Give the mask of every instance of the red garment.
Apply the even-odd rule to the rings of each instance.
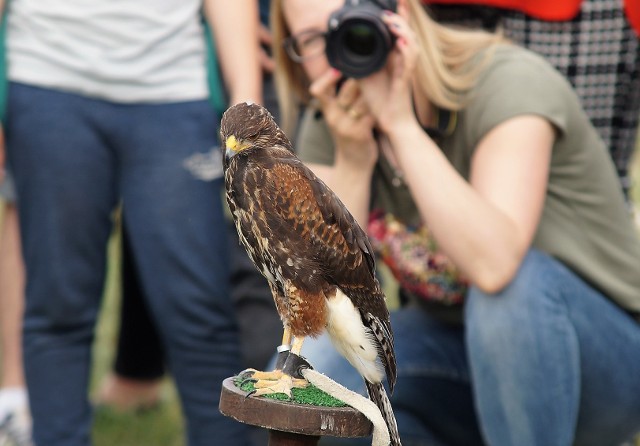
[[[573,19],[579,12],[582,0],[423,0],[424,3],[482,5],[517,10],[537,19],[552,21],[564,21]],[[640,0],[624,0],[624,9],[630,22],[640,37]]]
[[[625,11],[629,20],[629,21],[634,28],[637,34],[640,36],[640,0],[625,0]]]

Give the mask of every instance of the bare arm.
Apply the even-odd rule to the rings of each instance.
[[[488,292],[495,292],[504,287],[513,277],[532,241],[541,216],[546,190],[551,150],[555,136],[553,126],[540,116],[526,115],[509,119],[493,129],[480,141],[472,161],[470,182],[465,181],[457,172],[434,143],[415,122],[393,129],[389,134],[396,155],[420,212],[442,249],[471,280],[475,285]]]
[[[244,101],[262,102],[262,75],[260,63],[259,32],[259,19],[257,3],[255,0],[204,0],[204,7],[205,15],[215,37],[217,52],[225,84],[230,93],[230,105]]]

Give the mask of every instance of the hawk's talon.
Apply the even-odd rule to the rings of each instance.
[[[257,370],[255,369],[249,368],[242,371],[237,374],[237,377],[242,380],[250,379],[255,373]]]
[[[308,381],[304,379],[298,379],[286,374],[281,374],[281,376],[276,379],[261,379],[254,383],[255,390],[250,395],[256,397],[265,395],[269,395],[279,393],[286,395],[290,400],[292,397],[291,389],[296,388],[304,388],[308,386]]]
[[[240,383],[239,381],[240,386],[244,386],[247,383],[254,383],[254,384],[259,381],[255,378],[249,377],[245,378],[241,378]]]

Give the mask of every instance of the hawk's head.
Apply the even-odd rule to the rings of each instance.
[[[235,105],[227,109],[222,117],[220,134],[222,144],[224,148],[224,165],[228,165],[231,158],[240,153],[247,154],[255,150],[266,149],[276,146],[290,147],[290,143],[278,126],[269,111],[260,105],[253,103],[244,102]]]

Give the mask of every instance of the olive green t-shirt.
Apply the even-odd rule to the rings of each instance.
[[[567,80],[541,57],[517,46],[504,45],[498,48],[468,96],[465,108],[456,113],[456,124],[454,130],[438,141],[440,148],[455,168],[465,179],[469,178],[471,160],[478,143],[488,132],[502,122],[518,115],[537,115],[545,118],[556,127],[557,135],[553,148],[545,203],[540,223],[533,242],[534,247],[557,258],[597,289],[631,313],[640,316],[640,238],[627,209],[616,172],[607,150],[582,108],[576,95]],[[419,217],[416,207],[406,186],[392,186],[388,164],[382,159],[373,182],[375,206],[397,215],[401,220],[415,223]],[[304,116],[295,148],[303,161],[331,165],[333,161],[333,144],[325,123],[310,109]]]

